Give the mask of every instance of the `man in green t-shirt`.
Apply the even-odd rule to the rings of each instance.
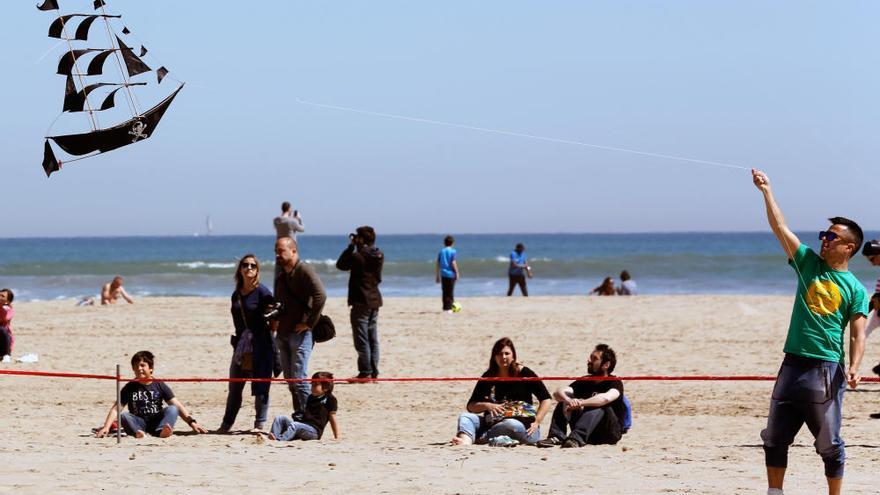
[[[860,381],[859,368],[865,348],[865,330],[868,297],[863,285],[848,270],[848,261],[860,248],[863,238],[862,230],[854,221],[841,217],[830,218],[831,227],[819,234],[821,249],[818,254],[801,242],[788,227],[772,193],[768,177],[761,171],[752,169],[753,183],[763,194],[769,225],[779,241],[798,277],[798,286],[784,349],[785,356],[777,377],[771,400],[767,428],[762,431],[768,478],[768,495],[781,495],[786,466],[788,448],[805,422],[815,438],[815,448],[824,461],[829,494],[836,495],[841,491],[845,456],[844,443],[840,436],[842,402],[846,381],[854,389]],[[850,329],[849,350],[849,367],[844,371],[844,333],[848,324]]]

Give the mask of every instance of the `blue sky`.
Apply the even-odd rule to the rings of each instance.
[[[517,1],[223,2],[151,0],[108,0],[108,5],[178,79],[188,82],[151,140],[70,165],[47,181],[41,168],[42,138],[61,107],[64,79],[54,73],[61,46],[40,59],[57,41],[44,36],[54,14],[38,11],[31,0],[5,4],[0,90],[5,97],[0,136],[5,236],[186,235],[203,230],[208,213],[218,234],[269,234],[281,200],[289,200],[302,212],[311,233],[347,233],[354,225],[371,224],[383,233],[725,231],[767,229],[762,204],[747,172],[301,105],[297,99],[379,112],[728,163],[766,168],[791,226],[812,231],[833,215],[851,216],[870,229],[880,228],[876,205],[880,189],[877,164],[880,66],[877,2],[702,1],[528,2]],[[58,0],[64,10],[92,1]]]

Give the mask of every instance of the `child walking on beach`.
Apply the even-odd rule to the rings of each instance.
[[[121,424],[127,434],[140,438],[144,437],[146,433],[163,438],[171,437],[175,423],[178,416],[182,419],[197,433],[208,433],[205,429],[192,417],[184,406],[174,395],[170,387],[162,381],[153,379],[154,357],[150,351],[139,351],[132,356],[131,364],[135,377],[135,381],[128,382],[121,391],[121,406],[128,406],[129,411],[121,413]],[[95,433],[95,437],[105,437],[118,415],[117,404],[113,403],[103,426]],[[163,401],[169,403],[168,407],[162,407]]]
[[[329,421],[335,439],[340,439],[340,432],[336,418],[337,400],[332,393],[334,385],[332,372],[317,372],[312,375],[312,380],[328,380],[326,381],[312,381],[311,386],[311,393],[308,398],[305,410],[300,418],[294,418],[286,416],[279,416],[274,419],[269,437],[273,440],[283,441],[320,439],[324,429]]]

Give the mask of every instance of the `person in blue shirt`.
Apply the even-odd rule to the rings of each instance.
[[[440,250],[437,260],[435,274],[436,282],[441,284],[442,292],[442,305],[443,311],[449,312],[453,312],[454,296],[454,286],[460,275],[456,259],[457,252],[454,246],[454,237],[448,234],[444,240],[444,248]]]
[[[509,288],[506,296],[512,296],[515,287],[519,285],[521,292],[524,297],[528,297],[528,292],[526,284],[526,274],[530,275],[530,271],[524,250],[524,246],[521,242],[515,246],[515,250],[510,253],[510,264],[508,272],[509,278]]]

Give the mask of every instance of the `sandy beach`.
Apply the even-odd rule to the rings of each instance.
[[[452,447],[447,445],[473,386],[471,382],[337,384],[342,440],[334,441],[328,429],[324,440],[313,442],[265,442],[246,432],[253,422],[253,400],[247,395],[233,435],[192,435],[181,421],[171,439],[95,439],[89,430],[102,422],[116,389],[112,381],[0,376],[3,400],[0,410],[0,493],[90,493],[115,490],[130,493],[231,493],[257,489],[303,493],[614,493],[618,494],[713,493],[763,493],[766,486],[759,433],[765,423],[772,382],[629,382],[624,385],[634,407],[634,427],[618,445],[566,449]],[[598,342],[609,343],[618,353],[617,375],[773,375],[777,369],[790,313],[791,297],[745,296],[649,296],[626,298],[548,297],[463,299],[464,312],[452,315],[439,312],[439,298],[387,298],[379,319],[383,377],[477,376],[485,370],[493,341],[506,335],[516,342],[519,360],[541,375],[571,376],[584,374],[586,353]],[[140,298],[135,305],[76,308],[71,300],[16,303],[16,354],[39,353],[38,364],[1,364],[3,369],[113,374],[117,362],[130,377],[129,357],[142,348],[156,353],[156,377],[226,377],[231,354],[229,300],[220,298]],[[864,384],[845,397],[843,435],[847,445],[846,493],[877,493],[876,471],[880,458],[880,421],[867,418],[869,413],[880,411],[880,385]],[[344,299],[330,299],[325,310],[337,323],[338,338],[316,346],[309,371],[328,370],[343,378],[357,371]],[[810,494],[825,491],[822,462],[812,449],[812,438],[804,427],[791,451],[786,494]],[[174,383],[173,390],[206,428],[219,426],[226,396],[224,383]],[[290,395],[284,385],[272,385],[270,417],[290,413]],[[861,370],[866,377],[880,358],[880,347],[871,339]],[[562,383],[547,382],[551,390]]]

